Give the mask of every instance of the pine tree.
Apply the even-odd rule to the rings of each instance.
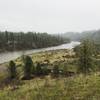
[[[24,78],[26,79],[30,79],[31,77],[32,72],[33,62],[31,58],[32,57],[26,56],[24,60]]]
[[[79,56],[79,71],[80,71],[86,74],[92,71],[93,71],[94,67],[94,62],[93,58],[95,51],[93,44],[90,40],[84,40],[81,44],[79,50],[79,54],[78,52]]]
[[[13,79],[15,79],[17,77],[16,64],[15,65],[14,61],[10,61],[9,64],[8,70],[10,78]]]

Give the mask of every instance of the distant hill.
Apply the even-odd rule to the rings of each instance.
[[[68,38],[72,41],[79,41],[81,36],[81,34],[77,32],[67,32],[60,35],[64,38]]]
[[[67,32],[60,35],[63,37],[64,37],[68,38],[73,41],[80,41],[85,38],[91,39],[95,41],[96,43],[100,43],[100,30],[94,30],[92,31],[85,31],[80,33],[78,32]]]

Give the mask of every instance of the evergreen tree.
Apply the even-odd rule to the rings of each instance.
[[[9,75],[11,79],[15,79],[17,77],[16,64],[15,65],[14,61],[10,61],[9,63],[8,72],[9,70]]]
[[[95,51],[93,45],[93,43],[89,40],[84,40],[81,44],[79,50],[79,54],[78,52],[79,56],[79,71],[80,71],[86,74],[92,71],[93,71],[94,67],[94,62],[93,57],[95,52],[93,51]]]
[[[32,57],[26,56],[24,60],[24,78],[26,79],[30,79],[31,77],[32,72],[33,62],[31,58]]]

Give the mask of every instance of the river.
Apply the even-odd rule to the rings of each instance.
[[[47,51],[51,50],[64,49],[71,49],[80,44],[80,42],[74,41],[72,41],[72,42],[64,44],[57,46],[45,48],[39,49],[28,50],[24,51],[20,51],[8,52],[0,53],[0,64],[6,62],[10,61],[11,60],[15,59],[23,55],[26,55],[38,52]]]

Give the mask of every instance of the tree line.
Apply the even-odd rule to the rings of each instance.
[[[28,32],[27,33],[21,32],[10,32],[6,31],[4,32],[0,32],[0,51],[6,51],[21,50],[31,49],[38,48],[43,48],[45,47],[54,46],[64,43],[65,41],[64,39],[57,35],[56,36],[45,33]],[[69,42],[68,38],[66,42]]]

